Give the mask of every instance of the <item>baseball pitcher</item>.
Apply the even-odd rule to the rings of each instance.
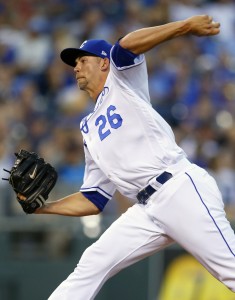
[[[130,198],[137,202],[112,224],[101,237],[84,252],[75,269],[52,293],[48,300],[89,300],[94,298],[107,280],[126,267],[176,242],[195,257],[210,273],[235,293],[235,238],[234,233],[226,217],[220,193],[214,179],[206,171],[188,160],[183,150],[176,144],[173,131],[163,118],[152,108],[148,88],[148,77],[144,53],[167,40],[185,35],[208,36],[217,35],[220,31],[220,24],[207,15],[197,15],[187,19],[159,26],[140,29],[128,34],[112,45],[103,40],[88,40],[83,42],[80,48],[66,48],[61,53],[61,60],[72,67],[80,90],[86,91],[95,103],[94,110],[81,121],[81,131],[83,136],[86,164],[83,184],[79,192],[53,202],[43,201],[33,209],[31,204],[29,213],[44,214],[57,214],[71,216],[82,216],[100,213],[111,198],[116,190]],[[24,193],[17,192],[17,197],[21,204],[28,200]]]

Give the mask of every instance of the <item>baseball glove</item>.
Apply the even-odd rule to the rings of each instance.
[[[43,158],[39,157],[36,153],[24,150],[20,150],[17,154],[15,152],[16,158],[14,165],[10,171],[3,169],[11,175],[8,179],[2,178],[4,180],[8,180],[11,185],[17,196],[17,199],[26,214],[30,214],[34,213],[36,209],[44,205],[45,202],[48,198],[49,193],[53,188],[56,183],[57,179],[57,172],[50,164],[45,162]],[[20,200],[23,198],[19,196],[24,196],[24,200]]]

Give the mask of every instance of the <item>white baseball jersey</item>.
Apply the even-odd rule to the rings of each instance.
[[[105,282],[121,270],[142,259],[165,248],[176,241],[187,251],[196,257],[199,262],[206,267],[209,272],[229,288],[235,292],[235,238],[234,233],[225,215],[222,198],[214,179],[203,169],[191,163],[187,160],[184,152],[176,145],[173,133],[168,125],[151,106],[149,99],[146,66],[144,56],[137,57],[115,44],[112,51],[111,69],[104,88],[98,98],[94,111],[82,121],[81,126],[85,142],[86,164],[84,183],[81,190],[84,195],[102,210],[106,203],[112,196],[116,188],[125,195],[135,199],[138,192],[149,183],[154,184],[156,176],[165,171],[169,171],[173,176],[151,195],[145,204],[136,203],[117,219],[102,235],[96,242],[86,249],[74,271],[59,286],[48,300],[93,300]]]
[[[131,60],[132,64],[124,67],[118,67],[114,59],[115,55],[117,51],[122,51],[121,56],[128,55],[127,51],[115,45],[111,53],[111,65],[109,74],[103,90],[98,97],[94,111],[84,119],[81,124],[81,129],[85,142],[85,148],[86,166],[84,182],[80,191],[85,192],[96,191],[108,199],[110,199],[117,188],[125,196],[135,199],[138,191],[144,187],[152,177],[156,177],[171,165],[176,163],[185,156],[183,150],[176,145],[173,132],[170,127],[166,122],[151,106],[148,87],[148,78],[146,64],[144,55],[141,55]],[[120,53],[116,56],[120,57]]]

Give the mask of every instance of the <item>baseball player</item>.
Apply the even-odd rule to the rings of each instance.
[[[96,242],[86,249],[74,271],[58,287],[48,299],[53,300],[86,300],[93,299],[107,280],[126,267],[176,242],[195,257],[210,273],[235,293],[235,238],[234,233],[226,217],[220,193],[214,179],[205,170],[190,162],[181,148],[177,145],[171,128],[157,112],[152,108],[149,95],[147,71],[144,53],[167,40],[184,35],[209,36],[219,34],[220,24],[213,21],[212,17],[205,15],[197,15],[187,19],[154,27],[145,28],[129,33],[118,41],[113,46],[102,40],[86,40],[78,49],[68,48],[61,51],[61,59],[73,68],[79,88],[88,93],[95,103],[94,110],[81,121],[81,131],[83,135],[86,164],[83,184],[80,191],[57,201],[47,203],[35,212],[39,214],[57,214],[71,216],[82,216],[100,213],[111,198],[116,189],[126,196],[137,202],[115,221]]]

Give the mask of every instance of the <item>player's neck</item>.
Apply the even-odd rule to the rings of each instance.
[[[92,100],[93,100],[95,103],[97,99],[101,92],[102,92],[103,88],[103,86],[101,89],[89,90],[87,90],[87,92]]]
[[[106,80],[107,77],[103,77],[103,78],[97,85],[92,88],[94,89],[87,90],[88,93],[91,98],[95,103],[97,99],[100,94],[103,90]]]

